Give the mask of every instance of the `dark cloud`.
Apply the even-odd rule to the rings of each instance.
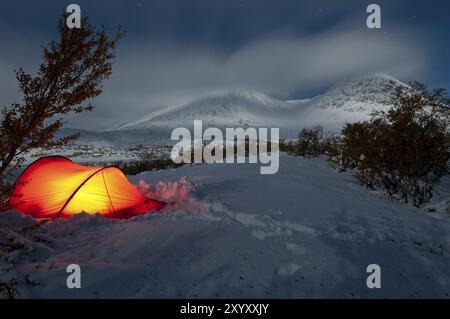
[[[401,32],[388,35],[379,34],[375,35],[346,27],[342,27],[312,36],[299,37],[285,36],[272,36],[249,42],[231,54],[225,54],[205,48],[186,49],[175,45],[136,46],[122,53],[116,65],[114,76],[108,83],[103,96],[98,100],[100,105],[108,105],[103,108],[104,116],[123,119],[123,108],[127,109],[126,119],[131,119],[165,105],[174,105],[212,90],[222,88],[242,88],[261,91],[267,94],[281,98],[295,97],[293,93],[304,92],[324,88],[338,81],[366,73],[375,72],[385,72],[401,79],[421,78],[428,65],[426,46],[416,50],[415,43],[404,38]]]
[[[123,1],[95,2],[79,1],[83,11],[96,23],[104,23],[109,29],[118,24],[124,25],[128,32],[126,39],[121,43],[112,78],[105,83],[103,95],[96,99],[96,112],[70,118],[70,125],[88,128],[102,128],[114,123],[133,120],[157,108],[184,102],[208,91],[221,88],[244,88],[256,90],[281,98],[298,98],[323,90],[333,83],[369,72],[385,72],[403,80],[419,79],[447,85],[442,79],[441,68],[436,67],[449,45],[436,41],[441,33],[423,18],[420,23],[414,23],[414,5],[410,2],[380,1],[383,12],[383,29],[369,31],[365,26],[366,13],[364,1],[205,1]],[[0,64],[1,103],[5,104],[19,98],[12,69],[22,65],[32,70],[38,66],[40,45],[47,42],[55,36],[54,24],[65,3],[48,0],[42,1],[38,11],[36,2],[5,2],[4,9],[9,11],[8,16],[0,16],[0,36],[4,39]],[[425,13],[436,16],[417,5]]]

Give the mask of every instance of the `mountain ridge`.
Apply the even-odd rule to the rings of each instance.
[[[333,133],[339,132],[343,125],[348,122],[364,121],[370,118],[373,112],[390,107],[389,102],[390,95],[397,85],[407,85],[385,73],[375,73],[338,83],[322,94],[309,99],[299,100],[280,100],[260,92],[240,89],[226,90],[216,90],[187,102],[152,112],[135,121],[127,123],[99,132],[92,132],[81,130],[81,142],[92,143],[96,141],[103,141],[107,144],[113,144],[170,143],[171,131],[178,127],[192,129],[194,120],[203,120],[203,127],[217,127],[221,128],[232,127],[280,127],[280,136],[286,138],[294,138],[302,128],[320,125],[328,132]],[[63,134],[69,132],[73,133],[77,129],[64,129],[58,134]]]
[[[201,119],[208,126],[228,127],[239,126],[272,126],[276,125],[288,127],[303,126],[309,122],[326,126],[333,130],[341,126],[346,114],[351,122],[356,118],[361,120],[367,118],[374,111],[386,107],[389,95],[397,85],[406,85],[398,80],[384,73],[375,73],[364,77],[355,78],[333,86],[323,94],[306,100],[281,100],[257,91],[245,90],[219,90],[197,98],[189,102],[154,111],[144,116],[140,119],[109,130],[107,131],[118,131],[137,130],[153,128],[163,128],[172,129],[192,123],[196,119]],[[332,118],[337,119],[336,123],[332,123]]]

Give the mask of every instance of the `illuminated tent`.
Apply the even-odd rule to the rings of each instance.
[[[79,165],[62,156],[51,156],[42,158],[29,165],[17,179],[13,194],[10,200],[10,205],[16,209],[37,218],[52,218],[61,217],[66,218],[83,211],[89,214],[99,213],[112,218],[125,218],[146,213],[148,211],[161,209],[165,203],[146,198],[134,185],[129,182],[124,174],[119,168],[111,166],[102,168]]]

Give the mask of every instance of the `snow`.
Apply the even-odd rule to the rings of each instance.
[[[19,242],[24,248],[7,253],[0,244],[0,283],[15,277],[20,279],[18,289],[21,297],[56,298],[202,298],[291,298],[314,297],[359,298],[404,297],[448,298],[450,293],[450,219],[446,211],[430,213],[398,202],[389,201],[378,193],[370,192],[356,184],[350,173],[336,173],[323,159],[303,159],[282,155],[278,175],[260,175],[258,165],[240,164],[187,165],[176,169],[142,173],[129,178],[146,192],[167,198],[173,203],[161,213],[144,215],[127,220],[111,220],[98,215],[77,215],[69,219],[38,222],[17,212],[0,213],[0,243]],[[67,289],[65,268],[72,263],[79,264],[82,270],[82,289]],[[381,265],[381,289],[368,289],[366,285],[366,266],[373,263]],[[440,191],[439,203],[449,198],[446,185]]]
[[[283,276],[291,276],[295,274],[300,268],[301,267],[297,264],[293,263],[289,263],[280,266],[277,272],[278,275]]]

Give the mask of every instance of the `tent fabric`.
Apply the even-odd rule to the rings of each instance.
[[[61,217],[66,218],[81,212],[92,214],[99,213],[110,218],[125,218],[145,213],[149,211],[162,209],[164,203],[146,198],[135,186],[128,181],[125,175],[118,167],[110,166],[102,168],[76,164],[69,159],[61,156],[52,156],[42,158],[29,165],[17,179],[13,194],[10,200],[10,205],[14,208],[36,218],[52,218]]]

